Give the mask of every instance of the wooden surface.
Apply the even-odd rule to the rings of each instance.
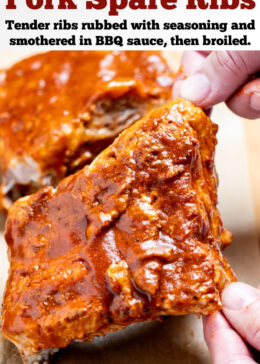
[[[252,192],[254,203],[255,210],[256,214],[256,221],[258,230],[258,234],[259,246],[260,244],[260,119],[256,120],[245,120],[244,123],[246,137],[247,149],[248,164],[250,176]]]

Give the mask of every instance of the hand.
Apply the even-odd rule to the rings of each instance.
[[[206,110],[219,103],[224,101],[232,111],[241,116],[252,119],[260,117],[260,80],[259,76],[260,66],[260,51],[222,51],[206,52],[186,51],[183,56],[181,72],[173,88],[173,97],[181,97],[189,100],[198,106],[202,107]]]
[[[247,343],[251,345],[255,349],[260,351],[260,291],[246,284],[237,282],[232,284],[224,290],[222,297],[223,306],[222,311],[203,318],[205,340],[207,344],[212,358],[213,364],[252,364],[257,362],[254,360]]]

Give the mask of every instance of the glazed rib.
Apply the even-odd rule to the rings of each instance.
[[[56,189],[47,186],[35,194],[19,200],[11,207],[6,227],[6,240],[9,247],[11,267],[3,304],[3,334],[16,344],[24,357],[32,359],[47,349],[61,348],[76,340],[92,340],[95,336],[126,327],[129,323],[158,319],[167,315],[181,315],[190,313],[209,314],[221,308],[220,294],[223,288],[236,278],[221,252],[221,246],[230,243],[230,233],[224,230],[217,207],[217,182],[214,169],[214,157],[217,127],[200,109],[183,100],[176,100],[152,112],[124,132],[88,166],[62,181]]]
[[[121,131],[142,117],[153,108],[161,105],[171,97],[171,89],[173,82],[173,74],[160,52],[119,51],[115,52],[79,51],[56,51],[36,55],[20,62],[9,69],[0,73],[0,174],[2,174],[2,186],[0,186],[0,204],[7,210],[13,201],[22,196],[36,192],[39,188],[50,184],[55,186],[63,178],[89,164],[98,153],[110,144]]]

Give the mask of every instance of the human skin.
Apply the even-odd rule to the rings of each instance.
[[[182,97],[207,110],[221,102],[225,102],[234,113],[249,119],[255,119],[260,117],[260,80],[259,76],[260,66],[260,51],[238,51],[200,52],[190,51],[183,54],[181,71],[173,89],[173,97]],[[223,291],[222,298],[223,305],[222,312],[203,317],[204,335],[214,364],[249,364],[256,363],[248,345],[260,352],[260,291],[246,284],[238,282],[232,284]]]
[[[222,311],[208,316],[203,316],[204,331],[204,335],[214,364],[228,364],[232,363],[241,364],[250,364],[259,362],[260,342],[260,291],[244,283],[237,282],[232,284],[223,291],[222,298],[223,306]],[[254,360],[252,353],[249,348],[248,344],[258,352],[258,359]]]
[[[208,109],[221,102],[225,102],[232,111],[241,116],[250,119],[255,119],[260,117],[260,80],[259,76],[260,66],[260,51],[229,51],[203,52],[189,51],[184,53],[182,60],[182,65],[178,80],[175,84],[173,90],[173,97],[181,97],[190,100],[196,105]]]

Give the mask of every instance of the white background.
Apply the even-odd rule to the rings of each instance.
[[[54,0],[55,10],[30,10],[26,5],[26,0],[15,0],[18,4],[16,10],[5,10],[6,0],[0,1],[0,49],[21,49],[21,47],[15,46],[9,47],[9,38],[28,37],[35,37],[42,34],[47,37],[69,37],[74,34],[78,37],[81,33],[86,37],[90,37],[94,40],[96,35],[107,35],[129,37],[149,37],[147,38],[159,37],[163,38],[167,41],[172,36],[177,35],[176,31],[151,30],[133,31],[130,26],[128,31],[117,30],[99,31],[52,31],[15,30],[9,31],[6,30],[5,20],[15,20],[21,22],[29,22],[35,19],[45,22],[54,22],[60,19],[66,19],[71,22],[91,22],[97,19],[108,19],[112,22],[119,22],[127,18],[127,23],[154,19],[161,24],[165,22],[204,22],[209,19],[215,22],[249,22],[254,18],[256,21],[256,31],[228,31],[226,34],[211,30],[203,31],[177,31],[183,37],[200,37],[203,33],[212,38],[224,37],[224,35],[231,35],[239,38],[247,34],[252,45],[243,47],[233,45],[233,49],[259,49],[259,25],[257,19],[260,15],[260,7],[259,0],[255,0],[257,6],[252,10],[197,10],[186,10],[187,0],[178,0],[177,9],[173,10],[166,10],[161,7],[157,0],[158,10],[132,10],[128,8],[124,10],[119,10],[119,16],[108,16],[109,6],[109,0],[106,9],[102,10],[86,10],[85,5],[85,0],[74,0],[77,5],[77,10],[58,10],[57,7],[58,0]],[[98,46],[92,45],[92,47],[84,47],[84,49],[132,49],[134,48],[124,45],[122,48],[117,46]],[[232,47],[218,46],[214,46],[202,47],[201,45],[197,47],[191,46],[191,48],[204,49],[231,49]],[[167,49],[177,50],[188,49],[188,46],[171,46],[169,40]],[[163,49],[161,47],[155,46],[141,46],[134,49]],[[48,49],[67,49],[72,47],[50,47],[49,45]],[[83,49],[76,45],[75,49]],[[217,0],[220,6],[222,0]]]

